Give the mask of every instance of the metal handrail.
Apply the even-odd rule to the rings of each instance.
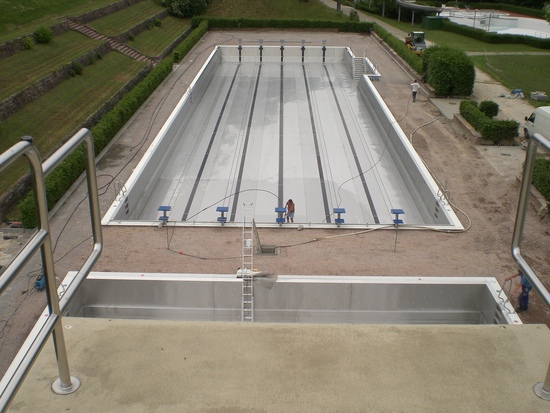
[[[49,315],[35,334],[30,345],[20,350],[7,373],[0,383],[0,411],[4,412],[8,408],[16,393],[50,335],[52,335],[58,367],[59,377],[52,385],[52,390],[59,394],[69,394],[79,389],[80,383],[78,379],[70,375],[61,320],[69,301],[84,280],[99,257],[103,246],[95,164],[93,138],[89,130],[83,128],[43,163],[36,147],[32,145],[32,138],[26,137],[7,151],[0,155],[0,173],[20,157],[26,156],[29,162],[39,221],[38,230],[0,276],[0,294],[6,289],[36,252],[40,249],[43,269],[46,282],[46,292]],[[92,252],[65,293],[61,306],[57,291],[46,195],[45,178],[71,153],[81,144],[83,144],[85,154],[87,183],[94,245]]]
[[[550,141],[536,132],[529,140],[525,161],[517,212],[511,248],[512,255],[520,270],[526,277],[543,299],[546,305],[550,307],[550,294],[544,286],[536,274],[521,255],[521,245],[529,203],[530,193],[534,164],[539,144],[550,153]],[[539,397],[550,401],[550,362],[544,383],[540,382],[534,385],[534,391]]]

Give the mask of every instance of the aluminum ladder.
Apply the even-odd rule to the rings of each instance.
[[[253,209],[252,204],[244,204],[244,212],[242,232],[242,259],[240,273],[242,276],[242,299],[241,320],[244,322],[254,322],[254,295],[253,264],[253,256],[254,252],[253,247]]]
[[[353,76],[355,81],[359,80],[364,73],[365,75],[365,59],[360,57],[354,57],[353,60]]]

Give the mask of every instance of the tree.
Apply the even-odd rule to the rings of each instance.
[[[548,22],[550,22],[550,2],[546,2],[543,8],[543,9],[545,13],[545,17]]]
[[[429,47],[424,54],[424,66],[426,70],[426,80],[434,89],[436,96],[471,96],[475,80],[475,68],[473,62],[464,52],[446,47],[439,47],[433,48]]]
[[[202,14],[206,11],[208,4],[211,0],[162,0],[162,5],[167,7],[169,14],[177,17],[184,18],[196,16]]]

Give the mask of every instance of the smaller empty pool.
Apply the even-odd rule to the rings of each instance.
[[[451,22],[476,28],[490,32],[502,34],[522,35],[541,38],[550,38],[550,25],[546,20],[533,18],[512,16],[502,11],[490,10],[456,9],[444,9],[440,16],[448,18]]]
[[[285,276],[256,277],[254,283],[254,321],[259,322],[312,323],[376,323],[399,324],[517,324],[521,323],[495,278],[487,277],[379,277],[345,276]],[[69,307],[68,316],[75,317],[219,321],[232,322],[241,321],[242,297],[242,280],[233,275],[196,274],[124,273],[91,273],[74,297]],[[69,273],[63,283],[70,283],[76,273]]]

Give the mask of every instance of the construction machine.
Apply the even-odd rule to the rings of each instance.
[[[408,34],[405,38],[405,42],[410,50],[419,55],[421,55],[426,48],[425,37],[425,33],[420,31],[413,31]]]

